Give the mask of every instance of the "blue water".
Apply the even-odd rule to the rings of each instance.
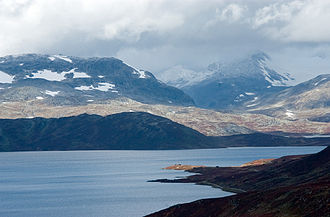
[[[70,217],[74,216],[85,217],[128,217],[141,216],[151,213],[178,203],[188,202],[203,198],[222,197],[231,194],[208,186],[202,186],[191,184],[175,184],[151,183],[146,181],[161,178],[172,178],[186,176],[187,172],[162,170],[162,168],[176,163],[198,165],[223,166],[233,166],[261,158],[273,158],[286,155],[312,153],[319,151],[325,147],[277,147],[275,148],[239,148],[196,150],[162,151],[81,151],[59,152],[22,152],[0,153],[0,217]]]

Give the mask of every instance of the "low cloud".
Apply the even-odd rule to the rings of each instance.
[[[123,59],[129,63],[156,73],[175,65],[183,65],[192,68],[201,68],[213,61],[245,55],[256,50],[262,50],[274,56],[286,55],[280,61],[282,65],[290,65],[290,69],[298,74],[301,68],[294,69],[289,63],[291,58],[302,59],[312,66],[314,57],[322,58],[324,63],[329,61],[330,28],[328,28],[330,17],[330,0],[294,0],[290,1],[280,0],[216,0],[212,1],[198,0],[186,0],[182,1],[172,0],[69,0],[0,0],[0,55],[16,54],[33,52],[38,53],[62,53],[67,55],[88,56],[113,56]],[[326,64],[323,64],[324,68],[323,73],[327,71]]]

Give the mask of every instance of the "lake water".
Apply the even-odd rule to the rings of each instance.
[[[57,152],[22,152],[0,153],[0,217],[71,217],[75,216],[84,217],[128,217],[141,216],[151,213],[178,203],[190,202],[198,199],[214,197],[223,197],[231,194],[208,186],[202,186],[191,184],[177,184],[151,183],[146,181],[154,179],[182,177],[190,174],[182,171],[174,171],[162,170],[162,168],[176,163],[198,165],[223,166],[233,166],[242,164],[246,162],[262,158],[273,158],[286,155],[312,153],[319,151],[325,147],[287,147],[261,148],[239,148],[192,150],[158,151],[79,151]]]

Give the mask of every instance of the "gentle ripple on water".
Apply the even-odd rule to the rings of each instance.
[[[22,152],[0,153],[0,217],[39,217],[43,216],[52,217],[70,217],[74,216],[85,217],[126,217],[142,216],[178,203],[188,202],[203,198],[230,196],[230,193],[206,186],[200,186],[192,184],[175,184],[151,183],[146,181],[161,178],[172,178],[189,175],[189,172],[162,170],[161,168],[178,163],[184,164],[218,166],[235,166],[250,161],[262,158],[273,158],[286,155],[314,153],[319,151],[325,147],[283,147],[269,148],[260,147],[256,148],[238,148],[164,151],[80,151],[58,152]]]

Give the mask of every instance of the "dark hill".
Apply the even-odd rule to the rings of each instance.
[[[330,138],[293,138],[256,133],[252,134],[221,137],[209,137],[202,134],[195,130],[162,117],[142,112],[127,112],[107,116],[89,115],[85,114],[71,117],[44,119],[46,118],[20,119],[0,119],[0,151],[66,150],[151,150],[184,149],[213,148],[244,146],[288,146],[311,145],[330,145]]]
[[[320,152],[312,155],[292,156],[287,156],[274,160],[267,164],[262,165],[239,167],[207,168],[196,168],[189,171],[202,174],[189,177],[185,180],[181,178],[180,182],[193,182],[200,183],[205,182],[227,187],[238,188],[248,191],[247,192],[224,198],[201,200],[187,204],[177,205],[151,215],[149,217],[177,217],[181,216],[202,217],[206,216],[213,217],[225,217],[230,216],[243,217],[261,217],[304,216],[317,217],[330,216],[330,146]]]
[[[164,118],[146,113],[141,112],[116,114],[104,117],[96,115],[88,115],[86,114],[72,117],[45,119],[46,118],[23,119],[10,120],[6,119],[0,120],[0,151],[6,151],[52,150],[80,150],[121,149],[176,149],[199,148],[206,148],[211,146],[208,137],[192,129]]]

